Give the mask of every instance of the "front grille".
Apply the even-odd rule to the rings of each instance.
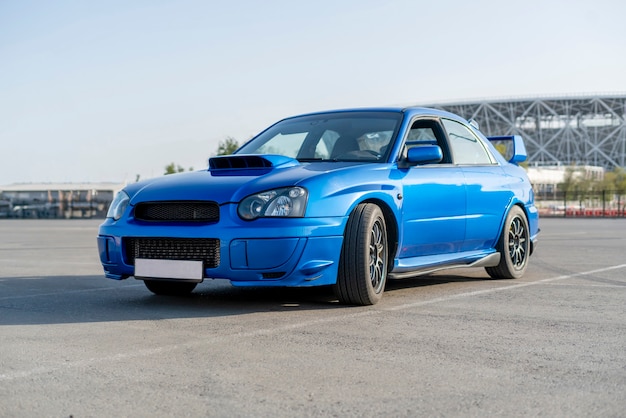
[[[219,208],[218,204],[214,202],[194,201],[174,201],[172,202],[151,202],[139,203],[135,208],[135,219],[152,222],[219,222]]]
[[[135,258],[154,259],[179,260],[203,260],[205,268],[214,268],[219,266],[220,260],[220,239],[202,238],[124,238],[124,245],[127,264],[134,265]]]

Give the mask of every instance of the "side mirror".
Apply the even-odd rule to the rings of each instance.
[[[408,149],[407,154],[407,162],[412,165],[428,164],[433,163],[437,163],[443,160],[443,154],[441,148],[437,145],[423,145],[421,146],[415,146]]]

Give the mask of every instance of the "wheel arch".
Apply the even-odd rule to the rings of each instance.
[[[526,221],[530,228],[530,214],[525,204],[521,200],[515,199],[511,199],[511,201],[504,212],[504,216],[502,217],[502,221],[500,224],[500,231],[502,231],[505,226],[506,218],[513,207],[516,206],[520,208],[526,217]],[[528,255],[531,256],[535,250],[535,243],[531,238],[530,243],[530,251]]]
[[[381,210],[384,217],[387,230],[388,254],[388,258],[390,261],[388,264],[388,270],[391,270],[398,246],[399,234],[399,228],[397,219],[393,210],[384,200],[373,198],[369,198],[357,203],[357,205],[361,203],[371,203],[377,205]]]
[[[527,207],[524,203],[520,201],[515,201],[514,206],[520,207],[523,212],[525,216],[530,230],[530,221],[531,219],[530,214]],[[535,243],[531,238],[530,240],[530,247],[529,256],[531,256],[532,255],[534,251]],[[531,231],[529,230],[529,239],[530,237]]]
[[[499,229],[500,234],[506,226],[506,219],[508,215],[512,208],[516,206],[520,208],[524,214],[530,226],[530,218],[529,213],[525,204],[521,201],[517,199],[512,199],[507,206],[506,210],[504,212]],[[534,248],[534,242],[530,239],[530,251],[529,255],[532,255]],[[496,243],[498,238],[499,240],[499,235],[496,241]]]

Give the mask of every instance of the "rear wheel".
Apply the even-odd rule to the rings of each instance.
[[[359,205],[350,215],[346,228],[339,265],[337,282],[334,287],[335,293],[340,302],[348,304],[369,305],[377,303],[382,296],[386,282],[388,265],[387,233],[385,220],[381,210],[376,204],[367,203]]]
[[[501,255],[500,264],[495,267],[487,267],[486,271],[492,278],[501,279],[516,279],[522,277],[527,267],[530,254],[530,247],[529,228],[527,219],[523,210],[517,206],[513,206],[507,215],[506,221],[498,243],[497,248]]]
[[[144,280],[145,286],[153,293],[157,295],[164,295],[177,296],[186,295],[190,293],[194,290],[198,283],[190,282],[169,281],[165,280]]]

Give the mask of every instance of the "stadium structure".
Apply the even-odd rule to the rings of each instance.
[[[626,94],[621,95],[592,95],[548,98],[504,99],[426,105],[458,114],[467,119],[474,119],[479,125],[482,132],[487,136],[508,135],[520,135],[524,138],[528,153],[528,164],[538,166],[599,166],[609,170],[615,167],[626,167]]]

